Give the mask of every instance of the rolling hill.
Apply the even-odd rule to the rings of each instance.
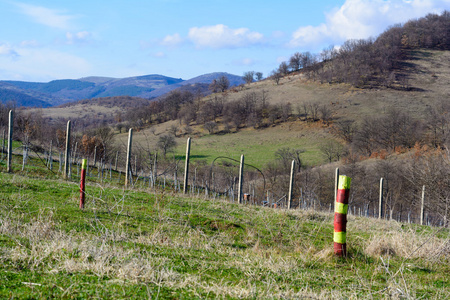
[[[212,73],[203,75],[187,80],[173,78],[157,74],[124,78],[94,77],[87,77],[75,80],[71,79],[56,80],[46,83],[15,81],[0,81],[0,101],[3,103],[10,101],[15,101],[18,106],[35,107],[47,107],[60,105],[66,103],[85,99],[120,96],[127,96],[145,98],[154,98],[186,85],[189,86],[197,84],[209,84],[215,79],[221,76],[226,76],[229,80],[231,85],[238,85],[243,83],[242,77],[226,73]]]

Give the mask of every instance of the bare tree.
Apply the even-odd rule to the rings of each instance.
[[[283,76],[278,70],[274,70],[273,72],[272,70],[271,77],[273,78],[277,85],[278,85],[280,81]]]
[[[320,106],[319,109],[320,116],[323,122],[327,125],[328,125],[330,121],[332,116],[332,112],[330,108],[325,104],[324,104]]]
[[[217,81],[216,83],[219,91],[224,92],[228,89],[230,84],[229,79],[225,76],[221,76]]]
[[[242,78],[243,78],[244,81],[248,84],[253,82],[254,81],[254,77],[255,73],[254,71],[247,71],[249,72],[245,72]]]
[[[350,143],[352,142],[356,127],[354,123],[356,121],[352,120],[339,120],[341,121],[334,122],[332,130],[333,133],[344,140],[345,142]]]
[[[206,123],[202,126],[209,132],[209,134],[215,133],[213,132],[217,129],[218,125],[216,122],[212,121]]]
[[[341,156],[344,149],[344,147],[339,143],[333,140],[329,140],[323,144],[319,147],[320,150],[324,155],[330,163],[335,159],[339,160]]]
[[[301,171],[302,164],[301,157],[300,159],[300,154],[305,152],[305,150],[301,149],[292,149],[288,147],[284,147],[279,149],[274,154],[276,159],[279,160],[285,170],[289,170],[291,165],[292,160],[295,160],[297,168],[297,172]]]
[[[166,134],[159,137],[157,144],[157,147],[163,151],[163,155],[165,159],[167,153],[171,151],[177,144],[173,135]]]
[[[320,105],[316,102],[309,102],[308,105],[309,111],[311,115],[313,121],[316,121],[318,118],[319,109]]]
[[[168,130],[170,134],[176,137],[177,135],[178,130],[178,126],[174,124],[170,126]]]
[[[256,72],[255,75],[257,81],[261,81],[263,78],[263,73],[261,72]]]
[[[303,59],[302,54],[301,55],[298,51],[291,56],[289,61],[289,65],[293,71],[297,71],[302,67],[302,63]]]
[[[289,72],[289,67],[287,63],[285,62],[283,62],[279,65],[278,72],[283,75],[287,75]]]

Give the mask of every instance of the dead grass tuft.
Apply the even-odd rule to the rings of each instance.
[[[404,232],[393,232],[382,235],[375,235],[370,239],[365,247],[364,251],[366,255],[374,257],[385,256],[398,256],[404,258],[421,258],[429,260],[435,260],[450,259],[450,240],[439,239],[435,236],[426,235],[422,235],[411,229],[411,230]]]

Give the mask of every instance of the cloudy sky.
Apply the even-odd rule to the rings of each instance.
[[[323,48],[333,45],[338,46],[348,39],[375,37],[391,25],[450,9],[450,0],[325,0],[317,1],[295,0],[264,1],[258,0],[114,0],[103,1],[87,0],[66,1],[48,0],[22,1],[0,0],[0,80],[48,81],[56,79],[77,78],[92,76],[122,77],[157,74],[186,79],[210,72],[225,72],[240,75],[249,70],[260,71],[266,76],[284,60],[294,53],[308,51],[318,54]]]

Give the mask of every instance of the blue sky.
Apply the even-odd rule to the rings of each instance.
[[[54,0],[22,1],[0,0],[0,80],[48,81],[56,79],[79,78],[88,76],[125,77],[152,74],[160,74],[172,77],[187,79],[210,72],[226,72],[238,75],[250,70],[262,72],[266,76],[293,53],[308,51],[316,53],[331,45],[338,46],[348,39],[375,37],[391,25],[424,16],[429,12],[440,13],[444,10],[450,10],[450,0],[336,0],[314,1],[292,0],[265,1],[243,0],[157,0],[97,1],[93,0],[59,1]]]

